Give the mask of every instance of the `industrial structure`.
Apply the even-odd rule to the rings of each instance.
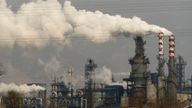
[[[163,38],[163,33],[159,33],[159,55],[157,56],[158,60],[158,65],[157,70],[158,74],[157,85],[157,106],[162,107],[164,107],[165,103],[165,99],[166,101],[165,97],[167,96],[165,96],[166,90],[166,83],[165,79],[164,66],[165,62],[164,55],[164,51],[163,46],[164,48],[163,42],[164,44],[163,40],[164,36]]]
[[[131,71],[130,76],[123,79],[123,81],[128,82],[125,89],[122,84],[116,83],[115,84],[114,77],[111,79],[112,83],[110,84],[96,83],[93,78],[93,75],[97,74],[95,70],[96,70],[98,66],[93,59],[89,58],[86,63],[84,69],[84,87],[78,89],[74,89],[72,76],[73,76],[74,71],[71,67],[67,72],[68,83],[55,77],[51,84],[51,90],[48,96],[48,90],[38,92],[36,96],[32,97],[25,97],[23,101],[23,107],[26,108],[185,108],[190,102],[188,98],[184,99],[183,97],[187,95],[191,95],[192,91],[192,86],[186,86],[185,71],[186,62],[184,60],[180,55],[177,59],[175,56],[175,36],[171,36],[165,37],[162,32],[158,34],[158,54],[157,58],[158,62],[157,67],[157,73],[151,73],[148,68],[150,64],[149,59],[145,55],[145,49],[144,47],[146,43],[142,36],[134,36],[135,46],[135,53],[134,57],[129,59],[129,62],[131,66]],[[169,42],[168,63],[165,59],[164,52],[164,40],[168,38]],[[167,62],[168,71],[168,75],[165,75],[165,66]],[[6,106],[9,106],[7,101],[2,100],[1,103]],[[41,84],[36,83],[37,86]]]
[[[174,36],[170,36],[169,39],[169,57],[168,66],[168,70],[169,74],[168,72],[167,85],[167,97],[168,101],[167,101],[170,108],[176,108],[178,106],[177,103],[177,91],[176,86],[177,88],[176,72],[176,66],[175,51],[175,38]]]
[[[186,81],[185,76],[185,67],[187,63],[185,62],[182,56],[178,56],[176,66],[177,80],[177,90],[178,92],[182,92],[184,90],[185,86],[185,79]]]
[[[85,96],[88,100],[87,101],[88,105],[87,106],[88,108],[92,108],[93,106],[93,91],[92,93],[93,89],[92,91],[93,81],[92,76],[94,73],[94,71],[97,66],[97,63],[96,65],[92,59],[88,59],[88,62],[85,66],[85,89],[86,93],[85,91]]]
[[[142,37],[139,36],[134,39],[136,45],[135,54],[134,58],[130,59],[129,61],[131,65],[132,69],[130,76],[130,80],[132,84],[132,87],[130,91],[130,96],[129,105],[132,107],[136,107],[141,108],[146,101],[147,97],[146,91],[148,75],[149,75],[148,68],[149,61],[148,58],[145,57],[144,52],[144,46],[145,42],[144,42]]]

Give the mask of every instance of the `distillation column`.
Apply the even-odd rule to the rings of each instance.
[[[92,77],[93,73],[97,67],[97,63],[96,65],[92,59],[88,59],[88,62],[85,66],[85,97],[87,100],[87,108],[93,108],[93,92],[92,88],[93,84],[93,80]]]
[[[142,108],[144,105],[146,101],[146,90],[148,74],[148,66],[149,62],[148,58],[145,57],[144,52],[144,46],[145,42],[144,42],[142,37],[138,36],[134,39],[135,41],[136,47],[135,52],[135,56],[128,61],[130,62],[132,71],[131,70],[130,78],[132,82],[132,86],[129,100],[129,106],[131,107]]]

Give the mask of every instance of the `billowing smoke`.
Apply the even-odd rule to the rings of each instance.
[[[7,9],[6,1],[2,0],[0,4],[0,9],[4,11],[0,13],[0,23],[1,35],[1,39],[8,40],[7,42],[8,44],[12,44],[15,42],[21,42],[25,44],[42,45],[46,44],[50,40],[56,40],[54,39],[64,40],[64,34],[68,32],[71,27],[72,26],[65,21],[65,17],[60,4],[56,1],[58,0],[49,0],[45,1],[43,0],[39,0],[25,4],[22,5],[20,9],[16,13],[12,12],[8,7]]]
[[[39,59],[40,66],[41,64],[44,68],[44,71],[46,75],[48,75],[49,80],[53,80],[55,76],[57,79],[57,80],[62,82],[62,81],[64,82],[67,87],[70,81],[71,81],[73,88],[76,89],[75,87],[78,87],[76,88],[83,86],[84,82],[83,77],[85,77],[80,74],[82,73],[78,73],[75,69],[75,68],[69,67],[63,67],[61,62],[55,57],[54,57],[49,60],[50,61],[45,62]],[[70,68],[72,68],[72,76],[70,76],[68,72]]]
[[[44,73],[45,71],[48,76],[50,80],[54,78],[56,76],[60,76],[58,75],[62,76],[60,75],[65,73],[59,73],[62,71],[63,72],[61,64],[57,59],[56,57],[53,57],[49,60],[51,61],[45,62],[40,59],[38,60],[41,66],[42,64],[44,68]]]
[[[126,88],[126,82],[112,82],[112,76],[113,78],[112,71],[110,69],[105,66],[104,66],[101,68],[96,69],[96,71],[94,73],[92,78],[95,83],[99,83],[109,85],[119,85],[124,87],[125,90]]]
[[[60,73],[63,72],[62,65],[68,60],[62,60],[64,51],[62,46],[60,44],[55,46],[54,42],[59,43],[65,44],[69,42],[71,38],[86,38],[92,41],[97,43],[109,41],[113,38],[120,36],[147,35],[162,32],[166,35],[170,35],[172,33],[166,29],[158,26],[149,24],[137,17],[129,18],[124,18],[118,15],[114,16],[97,11],[93,12],[84,10],[78,10],[73,6],[72,6],[70,1],[65,1],[63,8],[57,0],[31,0],[31,2],[23,4],[17,12],[13,12],[10,8],[7,7],[6,0],[0,0],[0,28],[1,32],[0,39],[1,41],[0,46],[5,45],[1,49],[1,62],[5,63],[4,62],[14,68],[13,72],[18,75],[19,72],[24,73],[24,77],[25,76],[31,77],[32,79],[44,81],[48,77],[53,78],[53,72],[60,71]],[[82,85],[83,81],[83,76],[79,77],[80,75],[74,73],[73,77],[74,85]],[[45,46],[40,50],[36,51],[36,47],[20,47],[20,45]],[[111,76],[109,76],[102,82],[106,83],[110,83]],[[62,53],[56,48],[60,47],[63,52]],[[8,48],[6,47],[14,45],[14,48]],[[45,75],[47,73],[41,73],[44,71],[51,74]],[[64,79],[66,79],[67,75],[68,74],[64,75]],[[110,74],[106,72],[106,75]],[[56,56],[55,58],[51,56]],[[12,78],[9,79],[13,80]]]
[[[10,84],[0,83],[0,93],[7,93],[9,91],[14,91],[22,93],[27,93],[39,91],[44,90],[46,89],[42,87],[37,85],[31,85],[29,86],[25,84],[21,85],[17,85],[13,83]]]
[[[110,40],[112,37],[122,35],[128,36],[133,35],[131,36],[139,35],[143,36],[152,34],[153,33],[158,33],[162,32],[166,35],[171,35],[172,33],[166,29],[158,26],[156,25],[149,24],[138,17],[134,16],[133,18],[126,18],[119,16],[121,15],[112,16],[108,14],[105,14],[99,11],[92,12],[84,10],[78,10],[70,4],[72,3],[68,1],[66,1],[64,7],[64,12],[67,22],[69,22],[73,27],[73,33],[79,35],[85,36],[89,38],[91,40],[97,42],[101,42]]]
[[[111,70],[104,66],[102,68],[96,69],[96,70],[93,75],[92,78],[94,81],[94,82],[98,83],[107,84],[111,84],[112,82],[112,74]]]
[[[143,36],[152,34],[162,32],[166,35],[171,35],[172,33],[166,29],[153,24],[149,24],[138,17],[134,16],[133,18],[125,18],[118,15],[114,16],[97,11],[93,12],[84,10],[78,10],[73,6],[72,6],[70,1],[65,1],[63,9],[57,0],[36,0],[29,3],[23,4],[19,10],[15,13],[10,10],[7,6],[5,0],[1,0],[0,9],[4,11],[0,13],[0,19],[1,39],[8,40],[6,43],[11,44],[22,41],[22,43],[36,45],[40,46],[44,45],[51,40],[60,39],[58,40],[63,40],[63,43],[68,42],[69,38],[67,37],[83,37],[89,39],[94,42],[105,42],[111,40],[111,38],[116,37],[121,35],[128,36],[142,35]]]

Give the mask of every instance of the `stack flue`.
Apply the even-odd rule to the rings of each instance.
[[[158,106],[162,107],[164,106],[165,98],[165,89],[166,91],[165,82],[164,67],[165,62],[164,57],[163,42],[163,38],[164,34],[161,32],[158,37],[159,37],[159,54],[158,59],[159,63],[158,64],[158,69],[157,67],[158,71],[158,75],[157,90],[157,102]]]
[[[158,35],[159,39],[159,58],[162,59],[163,59],[164,52],[163,49],[163,33],[159,33],[159,37]]]
[[[175,57],[175,35],[174,37],[173,35],[169,37],[169,59],[174,59]]]
[[[174,37],[173,35],[169,37],[169,58],[168,67],[169,71],[167,81],[167,93],[168,99],[167,97],[168,101],[167,100],[169,107],[170,108],[176,108],[177,102],[176,86],[177,85],[176,82],[177,82],[176,79],[176,71],[175,56],[175,35]]]

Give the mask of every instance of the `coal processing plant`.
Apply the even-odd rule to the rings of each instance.
[[[83,88],[74,89],[72,82],[73,68],[69,68],[68,72],[68,82],[66,83],[58,78],[55,77],[50,85],[39,83],[32,83],[22,86],[24,87],[19,86],[17,89],[13,89],[13,91],[18,89],[19,87],[29,89],[33,88],[33,92],[26,96],[16,92],[8,92],[7,96],[2,94],[1,95],[1,105],[7,108],[190,108],[192,103],[191,104],[192,96],[192,86],[186,84],[185,73],[185,67],[187,64],[181,56],[175,57],[175,36],[166,36],[165,37],[163,33],[159,33],[158,38],[159,42],[158,43],[159,48],[157,48],[159,53],[157,57],[158,62],[157,67],[157,73],[150,73],[148,68],[150,64],[150,60],[145,56],[145,49],[144,47],[146,43],[143,38],[144,37],[138,36],[134,37],[135,45],[135,56],[128,60],[131,67],[131,72],[129,76],[121,80],[127,84],[123,86],[123,84],[115,82],[113,78],[111,84],[97,83],[95,82],[92,76],[96,74],[95,70],[99,65],[96,64],[93,59],[89,58],[86,63],[84,69],[84,75],[85,79]],[[168,61],[165,60],[164,53],[164,40],[168,40],[169,45],[169,49],[168,54],[169,54]],[[167,65],[168,73],[166,76],[165,72],[165,65]],[[11,86],[18,87],[15,85],[9,85]],[[188,80],[192,81],[191,79]]]

